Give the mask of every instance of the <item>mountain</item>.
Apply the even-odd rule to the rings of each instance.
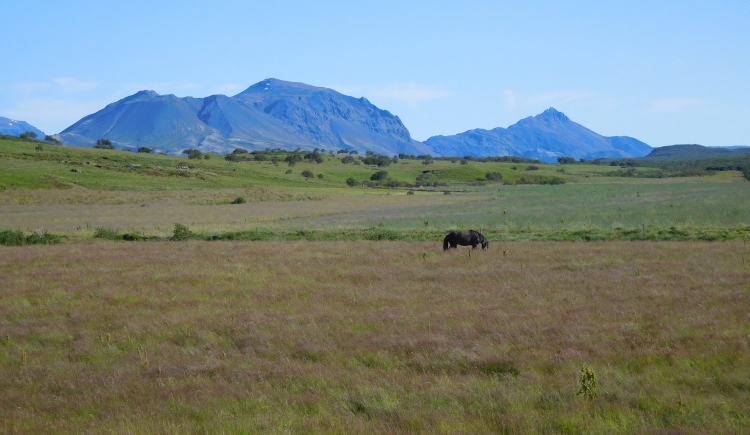
[[[710,147],[694,144],[683,144],[677,145],[665,146],[653,149],[645,158],[648,159],[673,160],[713,159],[718,158],[736,157],[750,155],[750,147],[744,147],[740,146],[734,147]]]
[[[425,154],[431,151],[427,146],[412,139],[408,130],[397,116],[376,107],[366,99],[347,96],[330,89],[274,79],[266,79],[233,96],[215,95],[203,98],[179,98],[173,95],[160,95],[152,91],[142,91],[107,106],[103,109],[80,120],[59,134],[59,138],[64,144],[92,146],[98,138],[107,138],[120,147],[131,148],[145,146],[176,155],[188,147],[225,154],[239,147],[251,150],[269,148],[296,149],[349,149],[363,152],[369,150],[381,154],[392,155],[400,153]]]
[[[476,157],[513,155],[537,159],[548,162],[556,162],[558,157],[569,157],[591,159],[610,157],[614,158],[639,157],[648,154],[653,148],[646,144],[633,138],[625,136],[604,137],[572,121],[563,113],[551,108],[536,116],[525,118],[507,128],[496,128],[491,130],[477,129],[451,136],[434,136],[424,142],[433,149],[436,154],[447,156],[458,156],[471,155]]]
[[[38,139],[44,139],[45,133],[33,126],[24,121],[18,121],[3,117],[0,117],[0,134],[10,135],[15,136],[20,136],[20,134],[27,132],[33,132],[37,134]]]

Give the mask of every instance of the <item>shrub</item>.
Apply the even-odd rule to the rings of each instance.
[[[351,177],[346,180],[346,184],[349,186],[356,186],[360,183],[357,180]]]
[[[60,244],[60,237],[56,235],[45,232],[36,232],[26,237],[25,242],[27,244]]]
[[[245,197],[239,196],[232,201],[232,204],[242,204],[246,203]]]
[[[285,171],[285,174],[291,174],[293,171],[290,169],[289,169]]]
[[[597,390],[596,379],[594,371],[587,367],[581,369],[580,382],[581,387],[577,394],[578,395],[582,395],[584,399],[593,400],[597,395]]]
[[[301,175],[306,178],[310,178],[314,177],[314,175],[312,171],[308,170],[305,170],[301,172]]]
[[[503,179],[503,175],[499,172],[487,172],[486,175],[486,179],[492,181],[499,181]]]
[[[153,152],[153,149],[148,147],[139,147],[137,150],[138,153],[145,153],[149,154]]]
[[[384,170],[382,170],[373,174],[370,178],[371,181],[375,181],[384,180],[388,177],[388,172]]]
[[[195,149],[187,149],[182,151],[182,153],[187,155],[189,159],[197,159],[202,157],[202,153],[199,150]]]
[[[100,238],[112,240],[122,240],[122,235],[114,229],[107,227],[96,227],[93,238]]]
[[[13,246],[18,246],[32,244],[56,244],[60,243],[60,237],[56,235],[41,231],[33,233],[26,237],[23,232],[19,230],[4,230],[0,232],[0,245]]]
[[[409,195],[415,195],[415,191],[413,190],[408,190],[406,194]]]
[[[97,140],[96,145],[95,143],[94,148],[101,149],[115,150],[115,147],[110,140],[103,138]]]
[[[194,232],[190,231],[188,227],[179,223],[175,223],[172,240],[177,241],[187,240],[194,237]]]
[[[126,233],[122,235],[122,240],[129,241],[137,241],[146,240],[146,237],[136,233]]]
[[[422,162],[422,164],[427,165],[433,164],[435,162],[431,159],[424,159]]]
[[[40,152],[44,150],[44,148],[42,144],[40,143],[35,147],[35,151],[36,150]]]
[[[354,157],[350,156],[346,156],[342,158],[341,157],[341,162],[345,164],[352,163],[355,161]]]
[[[539,168],[539,167],[534,165],[529,165],[528,167],[527,165],[526,171],[531,171],[540,169]]]
[[[0,244],[8,246],[11,246],[15,245],[19,246],[25,244],[25,237],[22,231],[18,230],[4,230],[0,232]]]
[[[322,174],[318,174],[317,177],[317,178],[322,179],[324,178],[324,174],[320,173]]]
[[[57,139],[52,136],[48,135],[45,135],[44,141],[47,142],[51,143],[55,145],[61,145],[61,142]]]

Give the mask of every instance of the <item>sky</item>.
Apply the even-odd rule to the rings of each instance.
[[[504,127],[553,107],[579,123],[605,136],[622,135],[634,137],[653,146],[690,143],[713,146],[750,145],[750,1],[525,1],[271,1],[64,1],[6,0],[2,2],[0,90],[0,116],[26,121],[49,134],[58,133],[83,117],[142,89],[183,96],[233,95],[268,77],[328,87],[355,97],[364,96],[374,104],[399,116],[416,140],[424,140],[435,135],[450,135],[476,128]]]

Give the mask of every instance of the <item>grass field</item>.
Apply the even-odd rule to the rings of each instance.
[[[704,177],[646,178],[604,176],[614,168],[594,165],[542,165],[529,172],[526,164],[436,161],[430,166],[411,159],[386,167],[393,180],[412,183],[426,170],[441,186],[413,189],[347,187],[346,178],[365,181],[380,168],[342,163],[330,156],[322,163],[229,162],[218,156],[202,160],[46,145],[39,152],[33,143],[0,140],[0,229],[60,235],[63,245],[0,246],[0,433],[427,433],[666,434],[745,433],[750,423],[750,246],[750,184],[735,170]],[[448,230],[478,228],[492,241],[489,251],[442,251],[441,241]],[[562,185],[509,185],[481,180],[487,172],[501,172],[505,182],[533,176],[564,178]],[[119,242],[93,237],[97,228],[151,236],[155,242]],[[593,369],[598,393],[590,401],[581,396],[581,368]],[[188,226],[196,239],[224,239],[169,242],[176,222]],[[324,175],[305,180],[303,169]],[[231,204],[240,195],[247,203]]]
[[[427,166],[415,160],[402,161],[386,168],[397,180],[414,182],[424,170],[449,183],[444,187],[416,189],[415,195],[407,195],[410,189],[380,189],[345,186],[347,177],[365,180],[380,168],[341,163],[338,157],[326,156],[323,164],[301,162],[293,167],[269,162],[229,162],[217,156],[202,160],[69,147],[47,146],[40,153],[29,143],[0,141],[0,228],[33,231],[39,228],[63,234],[68,241],[90,239],[98,226],[150,236],[169,237],[174,224],[180,222],[205,237],[228,232],[258,231],[270,239],[294,239],[300,232],[313,239],[340,239],[369,228],[387,230],[404,240],[437,240],[440,234],[456,229],[481,229],[493,240],[596,240],[640,238],[658,240],[741,240],[750,235],[750,188],[739,172],[727,171],[711,177],[653,178],[601,177],[612,167],[593,165],[538,165],[539,170],[525,171],[526,164],[439,161]],[[567,179],[565,185],[507,185],[480,181],[487,172],[502,172],[506,181],[531,173]],[[305,169],[325,176],[306,180],[300,173]],[[246,199],[246,204],[230,204],[239,195]],[[179,165],[190,165],[190,170],[176,170]]]
[[[3,335],[0,347],[0,431],[11,433],[483,433],[743,433],[750,424],[749,328],[750,249],[742,243],[603,242],[597,243],[512,242],[498,245],[491,251],[438,253],[430,243],[374,242],[188,242],[134,244],[107,243],[0,248],[0,330]],[[592,401],[577,396],[581,366],[594,370],[598,394]]]

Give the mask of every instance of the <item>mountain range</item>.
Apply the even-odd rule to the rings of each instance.
[[[45,137],[45,133],[39,129],[24,121],[19,121],[3,117],[0,117],[0,134],[15,136],[20,136],[20,134],[27,132],[32,132],[36,133],[39,139],[43,139]]]
[[[108,138],[120,147],[133,148],[148,146],[167,153],[179,153],[187,147],[220,153],[227,153],[238,147],[249,149],[279,148],[286,149],[345,149],[363,152],[367,150],[383,154],[424,154],[431,151],[426,145],[412,139],[408,130],[397,116],[376,107],[366,99],[347,96],[330,89],[267,78],[234,96],[214,95],[203,98],[179,98],[173,95],[160,95],[152,91],[142,91],[111,104],[99,111],[80,120],[60,133],[59,138],[65,144],[90,145],[100,138]]]
[[[547,162],[556,162],[558,157],[573,157],[577,159],[616,158],[638,157],[647,155],[654,148],[636,139],[626,136],[604,137],[572,121],[564,114],[550,107],[538,116],[525,118],[507,128],[495,128],[491,130],[477,129],[451,136],[434,136],[425,141],[437,154],[455,156],[471,155],[477,157],[511,155],[537,159]]]
[[[251,150],[271,148],[373,151],[385,155],[403,154],[446,156],[521,156],[552,162],[563,156],[586,159],[640,157],[648,154],[652,149],[648,144],[626,136],[604,137],[572,121],[563,113],[551,108],[536,116],[523,119],[507,128],[477,129],[450,136],[433,136],[422,143],[412,139],[408,130],[398,117],[375,106],[366,99],[347,96],[331,89],[268,78],[233,96],[217,95],[201,98],[160,95],[153,91],[142,91],[108,105],[103,109],[80,120],[56,136],[68,145],[92,146],[99,138],[107,138],[120,148],[131,149],[147,146],[161,152],[177,154],[188,148],[224,154],[239,148]]]

